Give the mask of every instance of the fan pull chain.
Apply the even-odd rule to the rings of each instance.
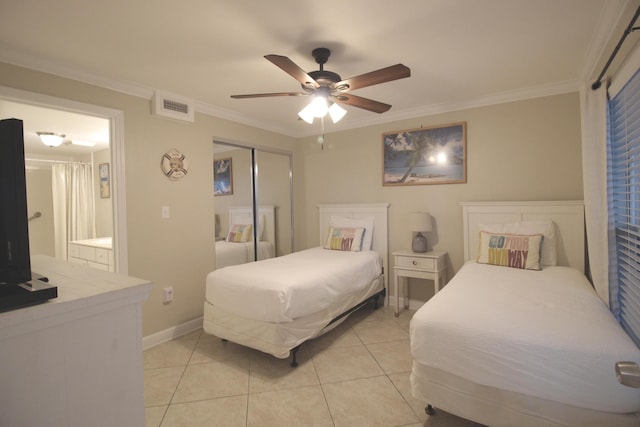
[[[321,135],[318,136],[317,141],[321,146],[321,150],[325,149],[324,148],[324,117],[322,117],[320,118],[321,126]]]

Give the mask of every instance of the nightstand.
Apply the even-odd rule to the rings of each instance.
[[[438,292],[442,286],[446,283],[446,260],[447,252],[443,251],[434,251],[422,253],[415,253],[411,251],[399,251],[391,253],[394,257],[394,277],[396,301],[395,312],[395,316],[399,317],[400,298],[401,300],[400,290],[408,285],[401,283],[400,278],[415,278],[432,280],[434,283],[434,294]],[[406,292],[402,291],[402,297],[404,300],[404,308],[408,309],[408,288]]]

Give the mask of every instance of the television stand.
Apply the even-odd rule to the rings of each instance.
[[[48,283],[48,278],[36,273],[32,273],[32,280],[23,283],[13,284],[0,284],[0,312],[12,310],[36,304],[42,303],[57,297],[57,286]]]

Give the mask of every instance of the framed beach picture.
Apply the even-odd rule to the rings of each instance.
[[[438,184],[466,183],[466,122],[456,123],[426,128],[411,129],[382,134],[383,156],[383,186],[400,186]]]
[[[98,165],[99,173],[99,180],[100,198],[110,198],[110,178],[109,163],[103,163]]]
[[[214,196],[225,195],[232,195],[233,193],[232,159],[230,158],[214,160]]]

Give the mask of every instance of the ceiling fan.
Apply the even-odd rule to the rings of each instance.
[[[313,50],[312,55],[319,66],[320,70],[307,73],[287,57],[273,54],[263,56],[268,60],[293,77],[300,83],[304,92],[290,92],[232,95],[231,98],[238,99],[284,96],[306,96],[313,95],[315,99],[320,99],[324,106],[324,114],[315,116],[321,118],[334,103],[347,105],[382,114],[390,109],[391,105],[351,94],[350,91],[411,76],[410,69],[401,63],[344,80],[336,73],[324,69],[324,64],[328,61],[330,54],[330,49],[320,47]],[[314,119],[308,120],[300,112],[300,116],[310,123]],[[347,112],[341,109],[343,115]]]

